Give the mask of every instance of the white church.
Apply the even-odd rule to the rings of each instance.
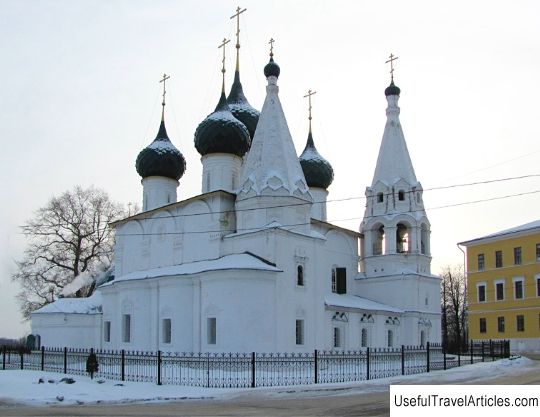
[[[264,69],[267,84],[265,101],[260,113],[247,102],[240,81],[237,40],[237,66],[230,94],[226,98],[224,84],[216,110],[202,121],[195,132],[195,146],[200,154],[203,167],[201,194],[183,201],[177,201],[177,188],[185,169],[185,159],[166,134],[164,111],[156,138],[137,155],[136,168],[142,179],[143,212],[111,224],[116,230],[113,272],[89,299],[62,298],[32,313],[32,333],[40,337],[42,346],[189,352],[308,352],[315,350],[356,350],[367,347],[397,347],[401,345],[420,345],[441,340],[440,300],[440,278],[430,273],[430,225],[424,209],[421,184],[416,178],[399,119],[399,88],[392,82],[386,90],[387,117],[373,180],[366,190],[366,211],[358,232],[327,223],[326,200],[334,175],[332,167],[316,150],[310,125],[306,147],[298,157],[280,101],[278,81],[280,69],[272,57]]]

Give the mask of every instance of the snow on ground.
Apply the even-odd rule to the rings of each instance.
[[[217,399],[225,400],[249,392],[268,397],[285,396],[296,396],[348,395],[389,390],[391,384],[439,384],[472,383],[476,380],[482,380],[484,384],[487,378],[496,376],[517,375],[530,369],[534,362],[526,358],[520,357],[492,362],[479,363],[443,371],[435,371],[430,373],[355,382],[278,387],[263,387],[255,389],[245,388],[237,389],[207,388],[166,385],[159,386],[151,383],[133,382],[124,382],[63,374],[49,372],[10,370],[0,371],[0,405],[24,404],[38,406],[53,404],[131,403],[136,402]],[[75,383],[69,384],[60,380],[65,377],[74,379]],[[44,383],[38,383],[41,378]]]

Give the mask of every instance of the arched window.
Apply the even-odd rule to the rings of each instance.
[[[398,200],[400,201],[404,201],[405,199],[405,191],[403,190],[399,190],[398,195]]]
[[[366,328],[362,328],[361,333],[361,347],[367,347],[368,345],[368,332]]]
[[[384,226],[381,225],[381,226],[377,228],[374,232],[373,247],[373,255],[380,255],[384,254],[384,249],[385,235]]]
[[[384,200],[384,196],[382,192],[378,192],[380,193],[377,193],[377,203],[382,203]]]
[[[304,270],[302,265],[298,265],[297,268],[297,285],[300,286],[304,286]]]
[[[387,330],[387,347],[391,348],[391,346],[392,348],[394,343],[393,336],[393,330]]]
[[[397,252],[400,253],[405,253],[409,252],[409,234],[408,230],[406,226],[401,223],[397,225],[396,238],[396,244]]]
[[[428,254],[429,252],[429,233],[426,225],[422,223],[421,230],[421,237],[420,246],[421,254]]]

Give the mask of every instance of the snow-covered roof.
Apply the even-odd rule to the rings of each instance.
[[[407,147],[399,118],[399,114],[400,110],[397,104],[398,96],[392,95],[387,96],[388,106],[386,111],[387,119],[380,148],[375,171],[372,183],[372,188],[379,180],[387,185],[392,185],[402,179],[412,185],[416,185],[417,181],[412,163]]]
[[[113,285],[118,282],[124,281],[148,279],[152,278],[172,276],[183,276],[201,273],[209,271],[230,270],[260,270],[276,272],[283,272],[273,264],[258,257],[250,253],[237,254],[227,255],[213,260],[199,261],[169,266],[150,269],[142,271],[135,271],[119,277],[115,277],[115,280],[105,284],[102,287]]]
[[[395,307],[357,296],[345,294],[337,294],[334,293],[325,295],[325,305],[328,307],[355,309],[365,311],[379,311],[395,313],[404,313],[404,311],[396,307]]]
[[[477,243],[481,241],[489,239],[493,239],[503,237],[510,235],[524,232],[535,231],[540,231],[540,220],[535,221],[531,222],[517,226],[497,232],[478,238],[473,239],[466,241],[458,243],[465,246]]]
[[[53,313],[89,314],[99,314],[102,310],[102,297],[100,292],[97,291],[89,297],[85,298],[60,298],[53,302],[33,312],[32,314]]]
[[[206,193],[194,196],[187,199],[169,204],[149,210],[141,212],[125,218],[109,223],[109,226],[115,227],[119,225],[127,222],[133,220],[139,220],[151,217],[156,213],[160,211],[164,211],[174,209],[174,208],[183,206],[198,200],[202,200],[219,195],[227,196],[231,199],[234,199],[235,194],[222,190],[217,190]]]

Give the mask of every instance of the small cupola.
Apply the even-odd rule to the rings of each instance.
[[[168,136],[165,125],[164,111],[165,107],[165,81],[171,77],[164,74],[163,79],[159,82],[163,82],[163,91],[162,112],[160,126],[155,139],[145,148],[138,154],[135,165],[138,174],[142,177],[143,191],[143,210],[149,210],[176,202],[178,182],[183,175],[186,169],[186,162],[184,157],[180,151],[173,145]]]
[[[154,141],[139,153],[136,160],[136,170],[143,179],[151,176],[166,177],[178,181],[184,173],[186,168],[186,164],[185,159],[181,152],[173,145],[169,138],[166,130],[164,113],[165,107],[165,82],[171,77],[165,74],[160,82],[163,82],[163,88],[162,111],[160,126],[158,132]]]
[[[184,174],[186,167],[185,159],[181,152],[173,145],[168,136],[165,125],[165,122],[162,118],[157,136],[151,144],[150,144],[139,153],[136,160],[136,170],[142,178],[153,176],[158,176],[170,178],[178,181]]]

